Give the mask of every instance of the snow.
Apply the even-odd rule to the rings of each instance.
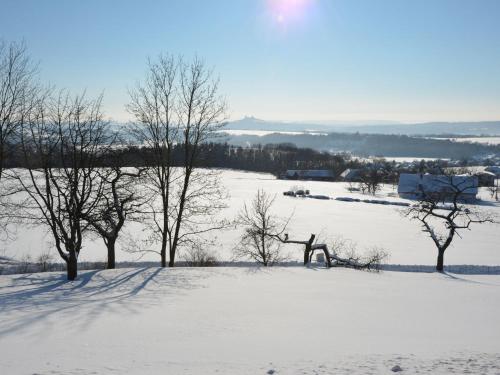
[[[183,268],[173,269],[143,268],[82,272],[76,282],[66,282],[60,273],[0,276],[0,374],[214,374],[387,374],[398,365],[406,373],[448,374],[453,373],[494,374],[500,373],[500,326],[497,321],[500,311],[500,275],[459,276],[451,274],[390,272],[372,273],[343,269],[304,268],[293,267],[268,269],[250,268]]]
[[[476,143],[494,145],[500,145],[500,137],[461,137],[457,138],[446,138],[455,142],[463,142]],[[436,138],[439,139],[444,139],[442,138]]]
[[[228,207],[219,216],[230,220],[235,218],[245,202],[249,203],[259,188],[277,197],[274,208],[277,215],[287,217],[293,214],[289,228],[290,238],[303,240],[309,238],[311,233],[315,233],[321,241],[330,243],[332,239],[341,237],[356,242],[361,251],[375,246],[384,248],[390,255],[389,263],[406,264],[434,265],[437,254],[431,239],[422,232],[419,224],[401,215],[402,206],[337,201],[336,197],[348,197],[358,199],[377,199],[392,202],[409,203],[413,202],[398,197],[394,186],[387,185],[374,197],[357,193],[348,193],[348,183],[278,180],[273,175],[228,170],[222,172],[222,182],[229,192]],[[500,265],[500,254],[497,249],[500,239],[499,225],[493,224],[482,224],[473,226],[471,231],[461,231],[462,238],[456,237],[445,256],[445,264]],[[57,256],[50,241],[50,236],[40,228],[18,227],[16,240],[3,243],[4,256],[20,259],[26,254],[37,255],[50,249]],[[221,260],[232,260],[232,248],[237,244],[241,229],[233,227],[229,230],[216,234],[219,245],[213,250]],[[80,261],[105,261],[106,252],[101,240],[96,239],[91,241],[87,240],[80,256]],[[290,190],[294,185],[309,190],[312,195],[323,195],[334,199],[328,200],[297,198],[283,196],[282,192]],[[481,187],[479,197],[484,201],[477,208],[483,210],[490,210],[500,214],[500,205],[492,201],[486,189]],[[144,227],[137,224],[126,226],[127,236],[122,237],[123,242],[128,242],[131,237],[136,239],[145,238]],[[292,260],[300,261],[303,257],[301,246],[288,245],[288,249]],[[135,261],[139,256],[126,253],[118,249],[117,261]],[[159,256],[148,254],[140,259],[146,261],[159,261]]]

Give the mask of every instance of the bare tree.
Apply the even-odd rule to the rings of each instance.
[[[337,241],[332,244],[332,253],[326,243],[315,242],[316,235],[312,233],[308,240],[301,241],[299,240],[290,240],[287,233],[284,237],[276,236],[282,243],[291,244],[298,244],[304,246],[304,265],[310,264],[315,251],[321,251],[324,253],[326,265],[328,268],[335,266],[365,270],[374,270],[378,271],[388,256],[386,252],[382,249],[376,248],[372,249],[364,256],[357,253],[354,246],[347,247],[345,241]]]
[[[57,96],[50,93],[38,98],[29,114],[23,122],[20,137],[27,172],[19,171],[16,177],[26,196],[26,200],[19,203],[19,211],[17,215],[35,225],[44,225],[49,229],[58,252],[67,265],[67,280],[74,280],[77,276],[77,262],[81,250],[84,233],[89,227],[82,219],[98,203],[92,199],[96,189],[102,189],[100,185],[96,185],[98,160],[99,155],[106,152],[107,132],[107,122],[103,120],[101,108],[101,97],[94,100],[87,100],[84,95],[72,96],[61,91]]]
[[[196,246],[205,239],[203,235],[211,231],[225,227],[228,223],[213,220],[213,216],[224,204],[225,193],[219,181],[219,174],[215,171],[199,170],[198,165],[201,159],[201,144],[214,138],[223,124],[226,108],[225,102],[218,94],[219,83],[201,61],[197,59],[188,64],[171,56],[160,56],[156,62],[149,61],[145,80],[130,91],[130,103],[127,109],[137,118],[132,130],[138,142],[149,148],[152,154],[152,162],[145,175],[147,179],[146,185],[154,197],[149,204],[153,223],[153,232],[152,241],[160,243],[161,266],[165,267],[167,263],[167,249],[169,257],[168,266],[173,266],[179,248],[183,246]]]
[[[323,251],[325,256],[325,260],[327,265],[327,267],[331,267],[331,258],[326,244],[319,244],[315,243],[316,234],[311,234],[309,239],[304,241],[296,240],[290,240],[287,233],[285,233],[284,237],[276,236],[282,243],[304,245],[304,266],[311,262],[314,251],[319,250]]]
[[[98,170],[96,180],[102,188],[94,189],[92,197],[94,208],[86,211],[82,214],[85,221],[89,223],[92,230],[98,234],[102,239],[107,249],[107,269],[115,269],[115,248],[118,237],[127,219],[140,220],[141,207],[145,204],[145,198],[138,187],[140,177],[142,170],[132,171],[115,165],[114,167]]]
[[[495,178],[493,185],[487,187],[487,188],[491,195],[491,198],[495,198],[496,201],[499,201],[498,193],[500,189],[499,186],[499,179],[497,178]]]
[[[359,187],[363,194],[367,193],[373,195],[375,195],[380,189],[383,181],[383,177],[381,173],[377,169],[373,168],[368,169],[364,170],[360,173],[360,178]]]
[[[217,265],[218,263],[217,257],[214,253],[209,251],[205,246],[196,246],[188,248],[184,253],[182,257],[186,265],[190,267],[212,267]]]
[[[234,254],[236,258],[249,258],[265,266],[270,266],[286,258],[282,251],[282,241],[279,240],[279,236],[283,234],[287,227],[290,218],[286,220],[278,217],[272,213],[272,207],[276,197],[271,196],[263,190],[258,190],[250,206],[245,205],[239,214],[237,220],[237,224],[243,226],[244,230],[239,244],[234,248]]]
[[[491,213],[463,204],[464,196],[469,190],[475,188],[471,184],[469,179],[450,176],[436,176],[434,183],[440,187],[437,192],[434,187],[433,191],[426,191],[424,186],[422,192],[422,196],[417,204],[410,206],[402,213],[413,220],[420,222],[424,232],[428,234],[434,243],[438,251],[436,270],[440,272],[444,272],[444,256],[445,252],[451,244],[455,236],[462,230],[470,230],[472,224],[490,223],[494,223],[494,218]]]
[[[29,56],[25,44],[13,42],[9,43],[0,40],[0,179],[2,178],[6,154],[6,147],[13,141],[13,137],[18,129],[25,114],[27,103],[34,90],[34,80],[36,72],[36,68]]]
[[[16,140],[16,136],[22,121],[25,116],[37,86],[35,82],[37,70],[35,65],[31,60],[24,43],[8,42],[0,40],[0,183],[0,233],[2,237],[9,238],[15,233],[12,223],[13,204],[10,198],[18,192],[18,184],[13,184],[11,179],[6,179],[4,171],[6,159],[9,157],[13,158]]]

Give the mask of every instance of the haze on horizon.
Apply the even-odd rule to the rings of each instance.
[[[230,119],[239,119],[246,115],[269,120],[327,122],[331,121],[364,122],[484,121],[500,119],[500,0],[423,0],[416,2],[389,0],[374,1],[326,0],[220,0],[216,1],[190,0],[155,1],[109,0],[66,1],[2,0],[0,19],[0,38],[9,41],[25,41],[33,58],[39,62],[42,79],[55,85],[75,91],[86,90],[91,95],[103,92],[106,114],[118,122],[131,119],[124,107],[128,100],[127,89],[144,76],[147,58],[163,53],[203,58],[220,76],[222,93],[228,98]]]

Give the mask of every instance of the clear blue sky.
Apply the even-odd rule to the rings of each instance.
[[[409,122],[440,120],[500,120],[500,0],[230,0],[141,0],[0,0],[0,37],[6,40],[25,40],[34,58],[39,61],[43,79],[75,91],[85,89],[91,94],[104,91],[106,114],[118,120],[126,120],[127,88],[144,75],[147,56],[155,57],[162,52],[202,57],[221,76],[223,94],[228,98],[231,119],[251,115],[264,119],[329,121],[334,120],[388,120]]]

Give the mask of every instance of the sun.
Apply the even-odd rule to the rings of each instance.
[[[290,26],[294,24],[302,22],[308,15],[313,5],[314,0],[267,0],[267,8],[273,20],[279,24],[285,26]]]

